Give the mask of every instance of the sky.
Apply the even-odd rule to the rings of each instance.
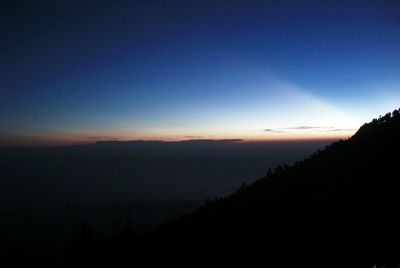
[[[348,138],[365,122],[400,107],[400,1],[204,1],[14,1],[2,2],[0,9],[0,145],[42,145],[88,143],[98,140],[133,140],[240,139],[252,141],[265,140],[328,139]]]

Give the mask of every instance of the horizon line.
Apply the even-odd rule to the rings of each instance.
[[[97,140],[93,142],[81,141],[74,141],[76,142],[68,141],[63,142],[61,141],[57,142],[41,143],[43,142],[35,143],[26,143],[0,144],[0,149],[21,148],[44,148],[65,147],[76,146],[95,145],[99,145],[109,143],[118,143],[122,144],[135,143],[198,143],[206,142],[213,143],[282,143],[289,142],[287,143],[298,142],[316,142],[320,141],[333,142],[341,140],[346,140],[352,137],[350,136],[346,137],[312,137],[308,138],[304,137],[300,138],[299,137],[295,138],[257,139],[243,139],[239,138],[227,139],[210,139],[206,138],[202,139],[181,139],[177,140],[159,139],[144,139],[122,140],[115,139],[113,140]]]

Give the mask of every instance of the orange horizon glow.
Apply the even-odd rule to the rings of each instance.
[[[153,141],[174,142],[196,140],[238,140],[238,142],[285,142],[308,141],[331,141],[347,139],[351,137],[356,131],[345,131],[347,132],[333,133],[326,132],[296,133],[261,134],[253,135],[192,135],[194,136],[168,135],[164,136],[158,135],[143,135],[139,136],[131,135],[94,135],[72,134],[44,135],[31,135],[33,136],[16,135],[3,138],[0,144],[1,147],[39,147],[56,146],[77,145],[92,144],[98,141]]]

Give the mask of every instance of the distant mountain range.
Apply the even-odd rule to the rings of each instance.
[[[96,141],[95,145],[121,145],[125,146],[130,144],[134,145],[141,144],[148,144],[153,143],[158,144],[162,143],[169,144],[175,144],[180,143],[178,144],[199,143],[227,143],[244,141],[241,139],[189,139],[187,140],[174,141],[152,140],[133,140],[129,141],[109,140],[102,140]]]
[[[400,208],[400,187],[399,164],[400,140],[400,114],[397,110],[362,126],[354,136],[347,140],[334,143],[291,166],[280,166],[268,171],[266,176],[250,185],[244,185],[230,196],[212,201],[198,210],[179,219],[168,223],[149,233],[136,236],[113,238],[82,247],[87,242],[83,242],[78,249],[72,250],[66,263],[70,265],[106,265],[117,267],[128,264],[134,267],[375,267],[397,267],[400,263],[400,219],[398,215]]]

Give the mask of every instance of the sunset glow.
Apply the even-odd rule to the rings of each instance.
[[[287,5],[274,3],[235,6],[226,14],[224,4],[181,4],[164,9],[136,1],[124,8],[104,5],[104,11],[110,8],[114,11],[103,15],[102,7],[92,13],[90,4],[82,4],[76,13],[70,13],[56,4],[44,6],[37,24],[32,23],[39,15],[38,10],[22,6],[18,16],[7,19],[7,31],[3,33],[1,46],[6,53],[0,63],[2,72],[9,74],[1,81],[0,146],[92,143],[98,140],[171,140],[235,138],[249,140],[338,139],[350,137],[362,124],[379,114],[398,108],[400,101],[400,46],[399,17],[390,4],[379,2],[363,6],[347,4],[345,13],[340,3],[316,4],[308,9],[302,9],[296,4]],[[79,27],[74,24],[75,20],[81,21]],[[56,20],[57,14],[65,19]]]

